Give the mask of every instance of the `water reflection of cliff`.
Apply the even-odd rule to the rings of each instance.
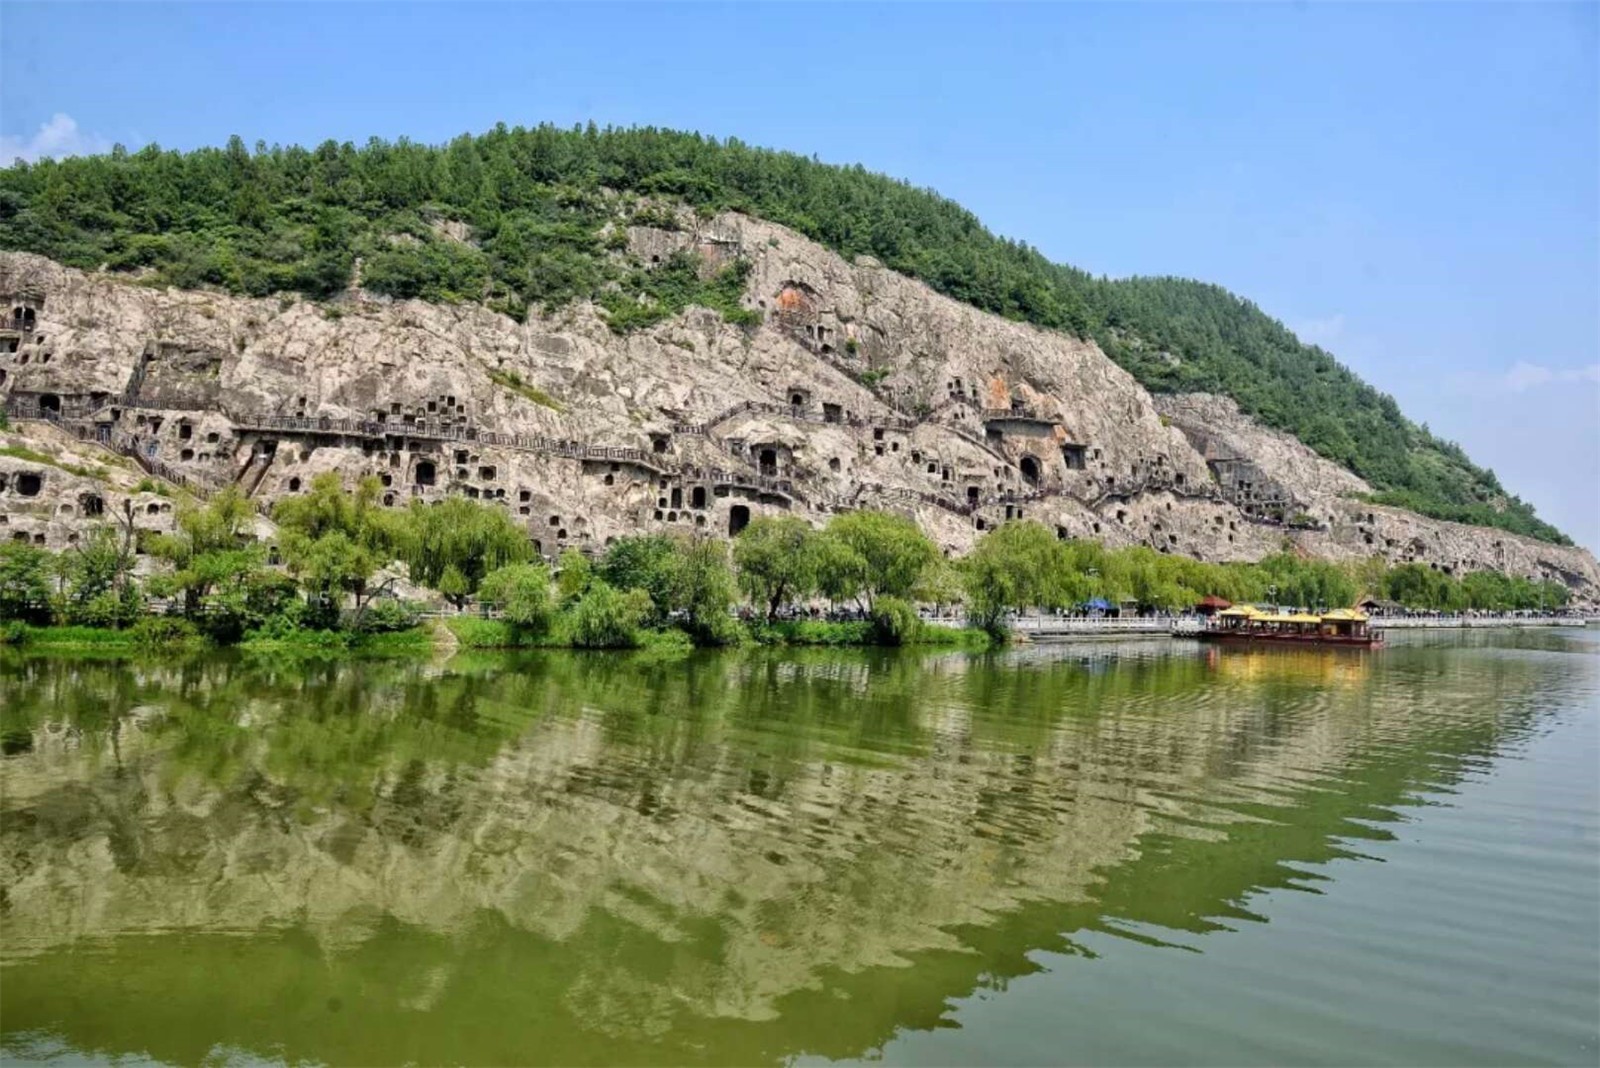
[[[1449,651],[1411,649],[1361,671],[1281,658],[1132,655],[1111,662],[1065,650],[992,658],[866,654],[704,656],[668,663],[569,654],[424,665],[276,666],[213,658],[171,668],[14,658],[0,665],[1,728],[25,750],[7,758],[0,839],[8,1041],[29,1028],[60,1029],[75,1047],[193,1062],[219,1043],[267,1054],[341,1062],[774,1061],[803,1050],[850,1056],[873,1048],[897,1028],[934,1026],[947,998],[1031,968],[1026,955],[1118,918],[1199,932],[1245,914],[1250,891],[1293,883],[1297,866],[1331,859],[1406,793],[1518,730],[1539,672],[1512,658],[1445,664]]]

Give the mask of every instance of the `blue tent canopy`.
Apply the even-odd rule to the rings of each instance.
[[[1085,607],[1094,610],[1109,610],[1116,607],[1104,598],[1097,597],[1087,602]]]

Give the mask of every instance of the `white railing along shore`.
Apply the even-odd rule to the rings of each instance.
[[[1530,627],[1578,627],[1600,624],[1600,617],[1591,622],[1581,615],[1560,615],[1486,614],[1478,615],[1427,614],[1402,616],[1374,616],[1371,621],[1374,628],[1382,630],[1395,629],[1440,629]]]
[[[1196,615],[1145,617],[1106,617],[1027,614],[1007,619],[1009,629],[1024,635],[1045,636],[1110,634],[1168,634],[1184,636],[1198,634],[1204,627],[1204,618]],[[1374,616],[1371,621],[1374,629],[1438,629],[1516,627],[1582,627],[1586,625],[1600,625],[1600,618],[1588,621],[1581,615],[1525,614],[1421,614],[1389,617]],[[964,621],[957,616],[941,621],[959,625]]]

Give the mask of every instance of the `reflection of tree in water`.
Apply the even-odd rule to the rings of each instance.
[[[7,1028],[66,1017],[78,1046],[197,1061],[215,1041],[333,1061],[459,1060],[491,1063],[589,1060],[598,1033],[613,1060],[769,1062],[804,1049],[845,1057],[877,1047],[897,1027],[934,1027],[946,999],[1032,970],[1030,950],[1073,948],[1062,934],[1125,921],[1202,932],[1247,915],[1246,897],[1341,855],[1409,791],[1450,782],[1461,761],[1490,751],[1522,723],[1504,711],[1549,676],[1513,659],[1454,661],[1423,651],[1334,690],[1294,661],[1230,674],[1196,656],[1136,658],[1099,671],[1052,655],[924,658],[880,653],[698,655],[682,662],[558,653],[462,661],[446,672],[407,662],[291,668],[215,656],[176,667],[9,659],[0,674],[4,724],[38,739],[35,751],[8,761],[2,860],[12,967]],[[90,934],[112,937],[103,967],[60,950]],[[95,907],[64,914],[49,895],[62,886],[87,890]],[[1434,714],[1418,718],[1410,706],[1424,690]],[[109,872],[92,859],[105,841]]]

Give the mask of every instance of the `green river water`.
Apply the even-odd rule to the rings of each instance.
[[[0,1058],[9,1063],[708,1064],[1597,1064],[1600,1052],[1600,636],[1594,629],[1403,634],[1381,652],[1235,651],[1165,640],[1045,645],[990,654],[860,651],[704,653],[685,659],[571,652],[334,664],[215,653],[175,662],[0,653]]]

